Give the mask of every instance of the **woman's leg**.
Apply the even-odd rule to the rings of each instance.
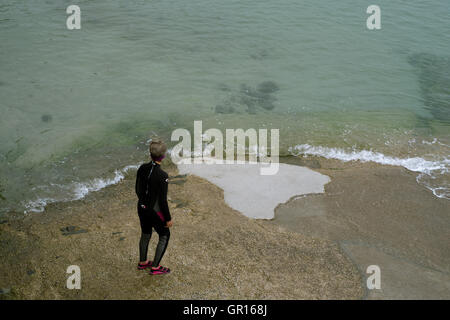
[[[141,236],[139,246],[140,264],[145,264],[148,262],[147,259],[148,246],[152,233],[152,225],[151,212],[142,208],[138,205],[138,214],[140,222],[141,230]]]
[[[140,262],[141,264],[145,264],[148,263],[147,258],[148,248],[149,242],[151,238],[151,235],[152,233],[150,228],[150,233],[143,233],[142,231],[139,244]]]
[[[159,240],[157,245],[154,259],[152,265],[154,268],[158,267],[161,260],[166,250],[170,237],[170,229],[164,226],[158,225],[159,226],[155,228],[159,236]]]

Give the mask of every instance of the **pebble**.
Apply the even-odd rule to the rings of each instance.
[[[79,227],[73,226],[66,226],[68,227],[61,228],[62,235],[66,236],[69,235],[84,233],[88,232],[88,230],[77,228]]]

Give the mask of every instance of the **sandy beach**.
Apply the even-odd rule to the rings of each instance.
[[[151,276],[136,268],[140,232],[134,190],[135,171],[131,172],[120,183],[90,194],[82,200],[49,205],[43,213],[29,214],[23,218],[18,214],[12,214],[0,223],[0,283],[2,299],[379,299],[450,298],[448,226],[448,200],[438,199],[428,190],[416,183],[415,174],[402,168],[354,162],[349,164],[317,158],[283,158],[286,164],[305,166],[331,178],[323,193],[296,197],[276,207],[274,220],[250,219],[224,202],[224,191],[210,182],[197,176],[180,174],[175,166],[167,162],[164,167],[170,175],[169,202],[174,222],[170,243],[162,263],[174,271],[168,276]],[[365,269],[373,263],[381,267],[382,290],[367,290]],[[71,265],[81,266],[82,290],[67,290],[66,285],[66,268]],[[154,234],[150,246],[151,256],[158,237]]]

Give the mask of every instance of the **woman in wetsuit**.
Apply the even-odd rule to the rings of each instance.
[[[142,233],[139,244],[140,258],[137,268],[141,270],[149,268],[152,275],[169,273],[170,269],[162,266],[159,264],[166,250],[170,236],[170,232],[169,228],[173,225],[167,201],[168,181],[168,176],[166,172],[161,169],[160,164],[164,157],[167,150],[166,144],[159,140],[151,141],[150,148],[151,162],[141,165],[137,172],[136,186],[135,187],[138,198],[138,213]],[[159,239],[153,261],[147,260],[148,245],[152,234],[153,227],[159,235]]]

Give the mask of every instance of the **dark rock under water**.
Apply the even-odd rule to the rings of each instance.
[[[52,115],[48,114],[45,114],[41,116],[41,119],[42,121],[47,123],[52,121]]]
[[[215,110],[216,113],[223,114],[239,113],[244,112],[251,114],[256,114],[258,110],[262,109],[270,111],[276,107],[274,103],[277,99],[273,94],[279,90],[278,85],[272,81],[263,81],[255,88],[245,84],[241,84],[238,92],[231,92],[229,96],[220,104],[216,105]],[[219,89],[223,91],[221,88],[226,85],[222,85]]]
[[[279,88],[277,84],[275,82],[271,81],[264,81],[258,85],[257,90],[262,93],[267,93],[265,94],[273,93],[279,90]]]
[[[242,102],[246,105],[250,111],[255,109],[256,107],[260,107],[266,110],[273,110],[275,107],[273,103],[277,100],[271,93],[278,91],[278,86],[274,82],[270,81],[266,81],[259,84],[256,90],[244,84],[241,85]]]
[[[412,54],[408,59],[410,64],[417,68],[418,72],[420,86],[422,95],[424,100],[425,108],[430,111],[435,120],[446,124],[450,124],[450,61],[449,57],[440,57],[435,55],[424,53]],[[428,120],[424,118],[420,118],[418,121],[418,125],[425,126],[427,125]]]
[[[0,185],[0,200],[6,200],[6,199],[2,194],[3,191],[4,193],[4,190],[1,184]],[[1,221],[0,223],[1,225]]]
[[[234,113],[235,110],[234,109],[232,106],[224,104],[218,104],[220,105],[216,105],[215,110],[216,113],[223,114],[229,114]]]

